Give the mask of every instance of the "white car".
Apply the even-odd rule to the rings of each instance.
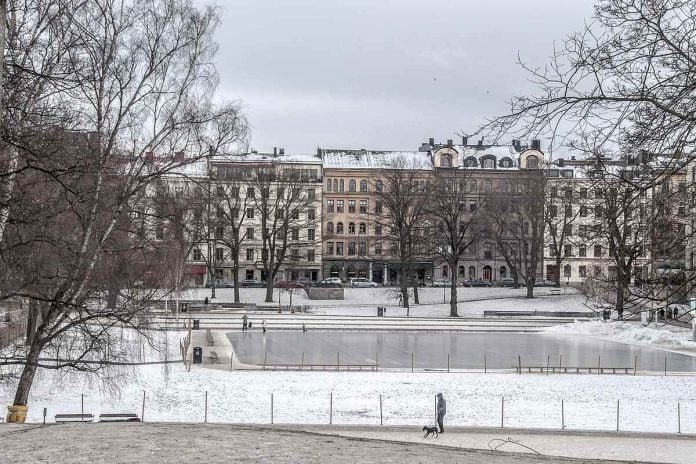
[[[350,287],[359,288],[374,288],[378,286],[378,284],[366,278],[352,278],[349,283]]]

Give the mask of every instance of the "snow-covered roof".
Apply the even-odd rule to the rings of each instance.
[[[393,151],[351,150],[318,149],[323,161],[324,168],[374,169],[381,169],[394,167],[398,163],[411,169],[432,170],[432,161],[429,152]]]
[[[211,158],[211,163],[258,163],[273,162],[299,164],[315,164],[319,165],[323,162],[316,154],[278,154],[251,152],[253,153],[235,154],[224,154],[216,155]]]

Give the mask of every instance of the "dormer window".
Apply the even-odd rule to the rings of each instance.
[[[452,166],[452,159],[451,155],[445,154],[447,155],[442,155],[440,159],[440,167],[443,168],[451,168]]]
[[[474,168],[477,167],[477,161],[475,157],[468,157],[465,162],[465,166],[470,168]]]
[[[513,164],[511,159],[506,157],[507,158],[502,158],[499,163],[500,167],[504,168],[508,168],[512,167]]]

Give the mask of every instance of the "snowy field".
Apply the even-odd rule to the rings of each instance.
[[[583,304],[586,299],[573,288],[561,289],[568,294],[549,296],[549,288],[537,288],[534,293],[540,297],[529,300],[524,299],[526,289],[498,288],[471,288],[459,287],[458,292],[458,315],[475,317],[482,316],[484,310],[527,311],[591,311]],[[377,306],[386,306],[388,316],[406,316],[406,310],[398,306],[398,294],[396,288],[344,288],[344,300],[309,300],[303,290],[295,289],[293,295],[293,305],[302,306],[310,306],[310,311],[319,314],[351,315],[374,315]],[[449,317],[449,288],[429,288],[419,288],[420,304],[410,306],[410,316],[435,317]],[[266,289],[242,288],[240,292],[240,301],[250,303],[263,304]],[[211,295],[211,289],[196,289],[182,292],[182,299],[201,300]],[[233,302],[233,289],[216,289],[216,298],[214,302]],[[276,289],[274,293],[274,304],[288,305],[290,297],[288,291]]]
[[[691,376],[636,376],[473,374],[451,373],[388,373],[232,372],[195,367],[188,373],[181,364],[162,366],[137,367],[116,395],[80,376],[58,377],[52,372],[41,372],[30,397],[29,422],[40,422],[43,407],[47,407],[50,421],[56,413],[79,413],[82,393],[85,411],[94,414],[109,412],[141,412],[143,392],[146,392],[145,421],[203,422],[207,390],[208,421],[224,423],[269,423],[271,418],[271,393],[273,397],[275,423],[325,424],[329,422],[329,396],[333,393],[333,424],[379,424],[379,398],[382,394],[384,423],[391,425],[415,425],[432,422],[435,394],[442,391],[448,401],[447,422],[451,425],[474,426],[500,426],[501,406],[504,398],[504,425],[512,427],[561,428],[561,400],[564,400],[566,428],[615,430],[616,426],[616,400],[620,399],[620,430],[663,432],[675,432],[677,428],[677,402],[681,402],[681,427],[683,432],[696,433],[696,383]],[[0,388],[0,401],[11,404],[13,385],[3,384]]]

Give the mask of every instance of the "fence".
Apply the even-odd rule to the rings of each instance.
[[[331,392],[310,398],[299,398],[287,393],[270,392],[259,396],[230,399],[204,391],[190,396],[182,403],[178,397],[173,403],[166,392],[147,393],[143,391],[137,398],[130,398],[119,404],[103,403],[97,398],[86,395],[77,395],[72,402],[60,406],[30,407],[29,422],[43,422],[47,413],[48,422],[52,422],[54,415],[60,413],[99,414],[113,412],[137,412],[144,421],[161,422],[244,423],[255,424],[348,425],[379,426],[384,425],[399,425],[419,427],[435,423],[435,396],[420,395],[416,398],[408,395],[382,394],[366,397]],[[661,403],[653,401],[625,401],[620,399],[594,402],[565,400],[541,401],[517,398],[485,396],[465,399],[454,391],[446,395],[448,410],[445,420],[446,427],[461,426],[470,427],[529,428],[650,432],[661,433],[696,433],[696,402]]]

